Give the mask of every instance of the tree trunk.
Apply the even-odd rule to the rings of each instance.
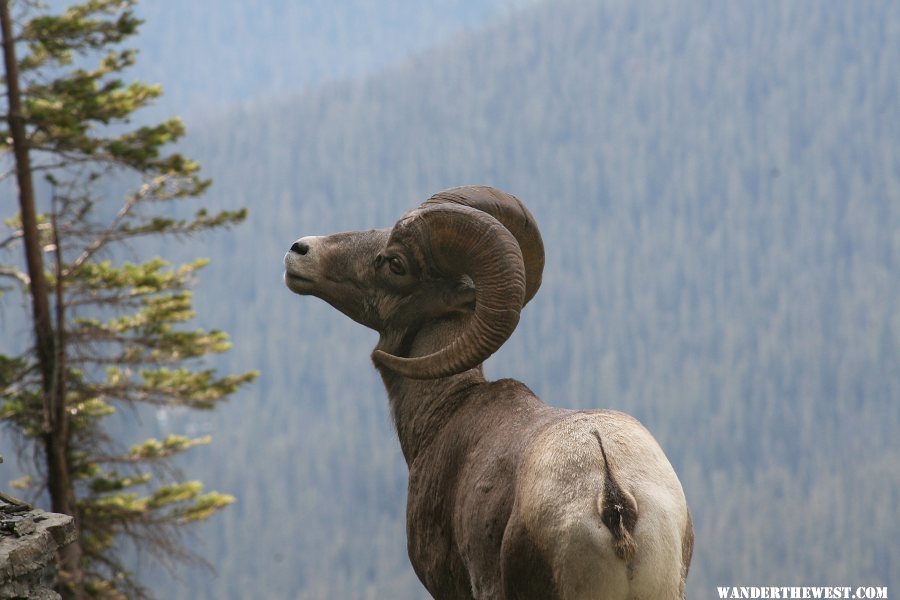
[[[47,463],[48,488],[53,511],[76,516],[76,527],[78,518],[68,459],[68,414],[66,410],[63,384],[65,380],[59,360],[62,348],[57,348],[49,303],[48,285],[44,270],[41,244],[37,221],[32,171],[19,84],[19,75],[10,12],[10,0],[0,0],[0,20],[8,102],[8,120],[13,146],[27,268],[30,279],[29,291],[31,296],[37,356],[42,378],[43,414],[43,434]],[[67,579],[71,582],[72,595],[79,596],[81,587],[81,539],[77,540],[62,550],[60,556]]]

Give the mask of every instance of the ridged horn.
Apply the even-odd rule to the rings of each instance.
[[[545,259],[543,242],[534,217],[517,197],[489,186],[463,186],[442,191],[429,198],[421,207],[427,207],[446,203],[468,206],[490,214],[508,229],[517,240],[523,256],[526,278],[525,305],[533,298],[541,284]]]
[[[463,205],[442,203],[421,207],[409,213],[394,226],[387,246],[399,242],[419,257],[422,263],[434,271],[433,275],[447,277],[470,276],[475,286],[475,309],[465,330],[444,348],[426,356],[410,358],[400,357],[376,350],[371,357],[380,365],[413,379],[432,379],[449,376],[473,368],[485,360],[507,340],[516,327],[525,298],[526,278],[524,264],[519,244],[511,232],[489,213]]]

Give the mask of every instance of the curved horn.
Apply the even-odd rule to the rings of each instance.
[[[421,206],[425,207],[448,203],[467,206],[486,212],[495,218],[511,232],[518,242],[524,259],[526,282],[525,305],[531,300],[541,285],[545,257],[542,239],[534,217],[517,197],[488,186],[465,186],[445,190],[434,195]]]
[[[516,327],[525,296],[525,270],[521,250],[515,238],[501,223],[485,212],[465,206],[450,204],[440,204],[416,209],[398,222],[392,231],[388,245],[398,243],[407,247],[439,277],[456,277],[467,274],[475,285],[475,309],[469,323],[460,335],[439,351],[421,357],[403,358],[377,350],[371,355],[377,363],[412,379],[431,379],[449,376],[473,368],[485,360],[507,340]]]

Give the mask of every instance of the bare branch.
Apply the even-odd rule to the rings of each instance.
[[[0,276],[16,279],[26,286],[30,284],[30,279],[27,274],[12,267],[0,266]]]
[[[62,277],[67,277],[98,251],[107,243],[115,238],[116,229],[135,206],[163,182],[166,177],[160,176],[155,178],[150,182],[144,183],[138,191],[131,195],[104,231],[85,248],[79,257],[62,272]]]
[[[122,293],[105,295],[92,295],[88,292],[79,292],[71,289],[66,304],[67,307],[73,307],[87,305],[111,305],[125,307],[136,307],[140,305],[140,297],[132,295],[130,291],[123,291]]]
[[[14,242],[24,237],[20,229],[14,233],[5,239],[0,242],[0,249],[4,248]]]
[[[0,241],[0,250],[11,244],[23,238],[24,235],[22,230],[18,229],[12,234],[6,238]],[[51,229],[51,225],[48,223],[42,223],[37,225],[37,231],[46,231]]]

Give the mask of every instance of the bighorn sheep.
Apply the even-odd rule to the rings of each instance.
[[[540,599],[671,600],[682,599],[694,541],[691,518],[679,480],[659,445],[637,419],[613,410],[565,410],[547,406],[523,384],[513,380],[485,381],[481,364],[507,340],[518,323],[520,311],[540,287],[544,260],[543,242],[532,215],[516,197],[489,187],[462,187],[441,192],[402,217],[392,228],[302,238],[294,242],[284,259],[286,284],[294,293],[319,297],[352,319],[381,334],[372,358],[387,389],[392,417],[409,470],[407,517],[408,552],[415,571],[430,593],[437,599]]]

